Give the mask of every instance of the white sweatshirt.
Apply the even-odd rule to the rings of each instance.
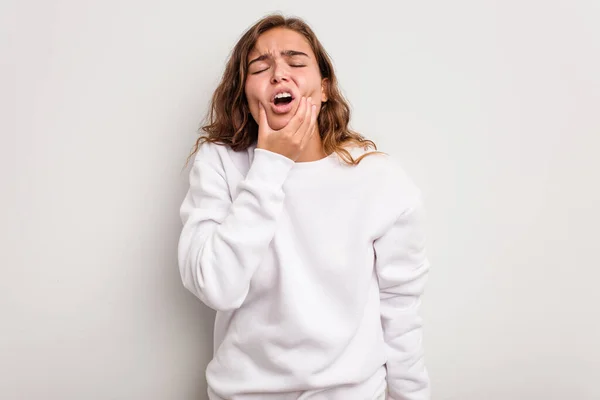
[[[235,152],[225,146],[207,143],[200,146],[190,173],[190,188],[180,209],[183,223],[178,255],[183,285],[207,305],[217,311],[214,336],[214,356],[206,371],[210,399],[253,400],[371,400],[382,394],[387,384],[388,400],[429,400],[429,379],[424,363],[422,343],[422,323],[418,310],[429,266],[424,250],[423,209],[419,191],[393,159],[383,154],[368,155],[355,167],[344,164],[335,153],[318,161],[297,163],[279,154],[252,147],[246,151]],[[365,151],[355,148],[350,150],[355,157]]]

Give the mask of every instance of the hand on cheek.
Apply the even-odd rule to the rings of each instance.
[[[306,144],[314,133],[316,124],[317,114],[317,106],[311,102],[311,99],[303,97],[300,101],[294,116],[288,122],[285,126],[280,129],[276,130],[271,127],[268,122],[266,109],[260,103],[259,110],[259,127],[257,148],[261,148],[267,150],[278,153],[296,161],[303,151]]]

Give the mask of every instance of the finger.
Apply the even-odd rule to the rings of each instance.
[[[317,134],[318,128],[316,123],[318,115],[316,103],[311,106],[311,111],[309,127],[302,140],[303,144],[304,143],[311,139],[310,138],[316,134]]]
[[[298,129],[296,133],[303,136],[308,132],[308,129],[311,121],[312,105],[313,107],[312,100],[310,97],[307,99],[307,103],[302,122]]]
[[[289,132],[292,134],[296,133],[301,125],[304,119],[305,114],[307,105],[307,99],[303,96],[300,101],[298,108],[295,114],[288,123],[285,128],[289,129]]]
[[[271,130],[270,126],[269,126],[267,117],[266,112],[262,103],[259,103],[259,127],[262,130],[266,131]]]
[[[317,130],[314,128],[317,128],[317,124],[316,124],[318,116],[318,112],[317,105],[313,103],[311,113],[311,117],[310,129],[311,133],[313,133]]]

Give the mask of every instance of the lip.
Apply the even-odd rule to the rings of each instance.
[[[274,91],[271,97],[270,105],[272,110],[274,114],[285,114],[291,111],[294,107],[296,103],[297,96],[292,89],[288,88],[281,87]],[[292,94],[292,101],[287,104],[283,104],[275,105],[275,96],[279,94],[286,92]]]
[[[271,107],[271,111],[272,110],[274,114],[285,114],[291,111],[294,109],[296,101],[294,98],[290,103],[284,104],[275,105],[274,102],[270,103]]]
[[[270,102],[273,103],[274,103],[275,99],[276,96],[281,93],[290,93],[292,96],[292,101],[296,99],[297,97],[296,93],[290,88],[283,87],[279,87],[273,92],[270,98]]]

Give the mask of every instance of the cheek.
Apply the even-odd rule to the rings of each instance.
[[[256,94],[256,90],[253,84],[249,81],[250,82],[246,82],[245,87],[245,94],[248,99],[252,99],[256,97],[255,92]]]
[[[300,88],[304,88],[307,94],[312,95],[314,100],[321,100],[321,79],[320,74],[316,71],[311,71],[311,73],[303,76],[298,76],[297,83]]]
[[[254,103],[258,103],[258,101],[262,101],[268,89],[267,85],[263,84],[265,83],[258,79],[252,79],[248,80],[245,86],[245,92],[246,96],[249,101],[253,101]]]
[[[258,104],[257,99],[258,95],[256,85],[253,85],[252,82],[247,82],[245,86],[245,93],[248,104],[249,107],[251,112],[254,116],[258,116]]]

